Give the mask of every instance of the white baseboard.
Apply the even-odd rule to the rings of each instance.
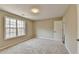
[[[44,39],[48,39],[53,40],[53,38],[43,37],[35,37],[37,38]]]

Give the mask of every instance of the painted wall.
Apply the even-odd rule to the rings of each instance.
[[[77,38],[79,39],[79,4],[75,5],[77,6],[77,23],[78,27],[77,25],[77,32],[78,30],[77,34]]]
[[[79,4],[75,5],[77,6],[77,39],[79,39]],[[79,55],[79,41],[77,41],[77,51]]]
[[[0,11],[0,50],[9,46],[11,46],[18,43],[23,41],[26,40],[31,39],[33,36],[33,27],[32,23],[33,25],[32,21],[19,16],[13,14],[7,13],[9,12]],[[14,38],[12,39],[4,40],[4,33],[3,35],[4,31],[3,29],[4,27],[3,28],[4,23],[3,25],[4,16],[6,16],[7,15],[17,18],[21,19],[21,18],[25,20],[26,22],[26,35],[21,37]]]
[[[36,37],[39,38],[50,39],[54,39],[54,21],[60,20],[60,18],[51,18],[53,19],[41,20],[35,21],[35,25]]]
[[[43,20],[41,21],[36,21],[35,24],[36,28],[35,26],[36,30],[36,37],[38,38],[51,39],[53,38],[53,20]]]
[[[70,6],[67,11],[63,18],[64,27],[65,39],[65,44],[69,52],[75,54],[73,53],[77,53],[77,40],[76,42],[77,36],[77,12],[76,8],[77,10],[76,5],[70,5]]]

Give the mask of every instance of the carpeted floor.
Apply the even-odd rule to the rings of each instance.
[[[68,52],[64,45],[61,43],[57,41],[44,39],[39,39],[35,38],[30,40],[29,40],[25,42],[18,44],[17,45],[4,50],[0,52],[2,54],[68,54]]]

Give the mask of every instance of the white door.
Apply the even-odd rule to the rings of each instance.
[[[54,21],[54,40],[56,40],[62,42],[62,21]]]

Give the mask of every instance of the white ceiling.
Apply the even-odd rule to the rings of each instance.
[[[48,18],[59,17],[63,16],[65,12],[67,9],[68,5],[62,4],[38,4],[40,5],[36,4],[38,5],[28,4],[1,4],[0,7],[0,9],[13,13],[17,15],[19,15],[33,20],[40,20]],[[33,6],[37,6],[40,10],[40,13],[38,14],[32,14],[31,11],[30,11]],[[24,14],[24,15],[23,16],[23,14]]]

